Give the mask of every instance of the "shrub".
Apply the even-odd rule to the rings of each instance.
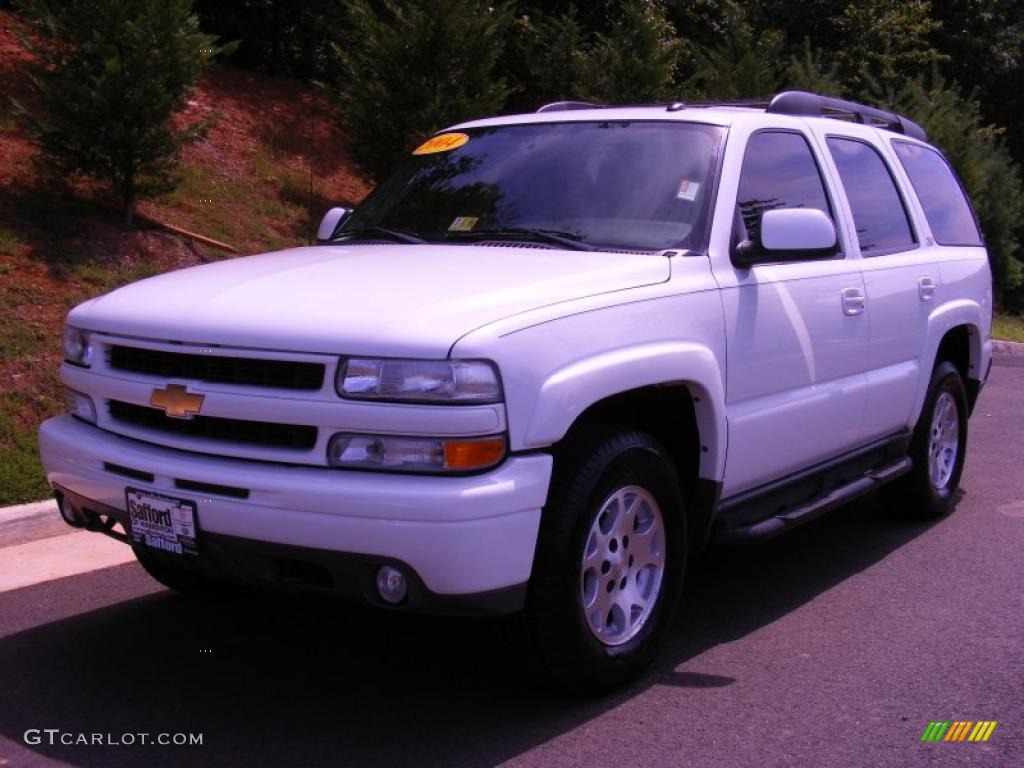
[[[681,46],[672,25],[667,19],[664,5],[656,0],[626,0],[608,32],[598,34],[587,58],[587,97],[611,103],[637,103],[673,100],[678,93],[675,82]]]
[[[20,109],[41,149],[44,161],[62,174],[83,174],[105,183],[117,197],[129,222],[135,200],[164,193],[175,187],[174,173],[179,147],[197,137],[201,126],[173,128],[170,117],[181,108],[206,63],[214,56],[213,38],[200,32],[189,0],[22,0],[22,8],[33,21],[39,42],[30,46],[36,57],[31,77],[37,93],[39,110]]]
[[[511,18],[507,8],[473,0],[409,0],[400,4],[391,0],[351,0],[341,41],[332,46],[333,60],[328,63],[328,82],[337,99],[340,117],[351,138],[353,160],[370,176],[378,179],[427,136],[445,126],[464,119],[500,111],[509,90],[505,80],[495,73]]]

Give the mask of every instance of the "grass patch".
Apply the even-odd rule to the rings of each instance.
[[[19,237],[14,233],[6,228],[0,227],[0,255],[13,255],[23,248],[24,246]]]
[[[4,505],[15,504],[39,500],[50,495],[50,490],[45,480],[39,458],[35,428],[22,428],[12,431],[7,430],[0,423],[0,504]],[[6,409],[6,403],[0,403],[0,412]]]
[[[302,206],[284,199],[280,195],[281,180],[275,177],[270,162],[258,154],[253,167],[259,173],[262,168],[266,174],[261,183],[250,178],[226,179],[197,164],[182,167],[179,186],[162,204],[174,209],[173,223],[197,233],[232,245],[244,253],[276,250],[304,242],[307,214]]]
[[[41,321],[26,310],[26,304],[32,300],[31,292],[24,287],[5,282],[0,287],[0,362],[36,355],[44,351],[50,341],[45,327]]]
[[[59,395],[60,389],[54,373],[50,378],[44,391],[28,395],[16,392],[8,392],[0,395],[0,505],[22,503],[47,497],[51,492],[45,480],[38,453],[36,432],[39,419],[38,414],[48,415],[60,411]]]
[[[992,338],[1005,341],[1024,342],[1024,317],[1011,315],[1000,314],[996,314],[993,319]]]
[[[46,331],[41,325],[26,322],[8,321],[5,316],[2,329],[0,327],[0,360],[17,358],[35,354],[44,349],[50,341],[49,336]]]

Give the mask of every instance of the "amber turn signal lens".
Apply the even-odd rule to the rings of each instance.
[[[479,440],[457,441],[444,441],[445,466],[448,470],[470,470],[483,468],[497,463],[503,458],[505,451],[505,443],[504,436]]]

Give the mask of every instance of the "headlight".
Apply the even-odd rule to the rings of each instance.
[[[89,332],[68,326],[63,331],[62,344],[65,361],[82,366],[90,366],[92,354],[92,346]]]
[[[504,458],[506,445],[504,436],[468,439],[462,438],[450,439],[351,434],[340,433],[332,436],[328,448],[328,460],[333,467],[390,470],[412,472],[461,472],[481,470],[496,465]]]
[[[493,364],[485,361],[469,360],[432,361],[422,360],[347,358],[339,368],[336,383],[338,393],[345,398],[432,403],[491,403],[501,401],[501,389],[497,370]]]

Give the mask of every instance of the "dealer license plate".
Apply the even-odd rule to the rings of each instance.
[[[198,554],[198,532],[196,506],[194,502],[136,489],[126,488],[126,507],[129,514],[130,534],[132,542],[172,553],[194,556]]]

